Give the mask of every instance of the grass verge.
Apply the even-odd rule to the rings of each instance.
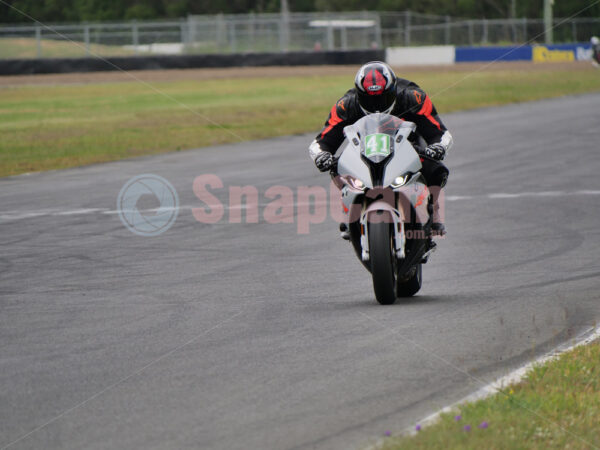
[[[579,347],[562,355],[558,359],[539,366],[532,370],[521,383],[507,388],[505,392],[461,407],[455,412],[442,415],[439,422],[420,431],[413,437],[388,438],[382,446],[381,450],[416,449],[568,449],[591,449],[600,447],[600,341]]]
[[[76,43],[65,40],[60,40],[44,39],[40,41],[39,49],[42,58],[64,58],[83,57],[87,56],[83,42]],[[27,58],[37,58],[38,50],[37,42],[35,38],[2,38],[0,41],[0,58],[5,59],[14,58],[18,59]],[[135,53],[131,50],[127,50],[121,46],[112,46],[97,44],[91,44],[89,49],[92,54],[99,54],[105,56],[129,56]]]
[[[319,74],[316,68],[313,76],[278,76],[275,69],[272,76],[243,79],[220,78],[198,81],[188,80],[155,82],[151,85],[168,96],[163,96],[148,86],[137,82],[28,86],[11,86],[0,88],[0,176],[14,175],[26,172],[65,168],[132,157],[232,142],[314,131],[321,127],[332,104],[353,84],[353,74]],[[546,70],[522,70],[502,67],[474,73],[467,69],[405,71],[401,75],[416,81],[429,93],[442,116],[447,112],[600,90],[600,77],[591,65],[574,64],[555,68],[549,64]]]

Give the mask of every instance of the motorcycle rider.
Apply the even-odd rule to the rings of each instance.
[[[432,228],[435,234],[445,235],[445,227],[439,214],[439,193],[446,183],[449,172],[442,161],[453,144],[453,138],[439,117],[435,108],[427,94],[414,82],[401,78],[397,78],[390,66],[383,62],[373,61],[362,66],[358,71],[355,78],[355,87],[349,90],[333,105],[324,127],[309,147],[309,153],[317,168],[322,172],[328,171],[334,164],[333,156],[344,141],[343,128],[354,123],[366,115],[374,113],[386,113],[414,123],[417,127],[416,132],[426,143],[421,146],[415,141],[415,147],[421,158],[423,174],[432,193],[434,203],[433,224]],[[341,224],[340,229],[345,240],[349,236],[345,224]]]
[[[600,64],[600,40],[598,37],[594,36],[590,39],[592,51],[592,62],[595,66],[599,66]]]

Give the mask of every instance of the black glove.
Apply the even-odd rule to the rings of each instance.
[[[433,159],[437,161],[440,161],[444,159],[446,153],[446,149],[442,145],[438,144],[431,144],[419,153],[429,158]]]
[[[330,152],[323,151],[319,154],[318,154],[314,161],[317,168],[322,172],[329,170],[333,165],[333,156]]]

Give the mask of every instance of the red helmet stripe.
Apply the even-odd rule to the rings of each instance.
[[[378,95],[382,94],[385,89],[387,84],[387,80],[379,70],[374,69],[364,77],[363,86],[365,91],[370,95]]]

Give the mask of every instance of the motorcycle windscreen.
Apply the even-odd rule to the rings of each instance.
[[[365,157],[374,162],[378,163],[389,157],[394,152],[394,138],[398,129],[402,127],[404,121],[394,116],[379,113],[365,116],[352,126],[360,138],[361,146],[360,151]]]

